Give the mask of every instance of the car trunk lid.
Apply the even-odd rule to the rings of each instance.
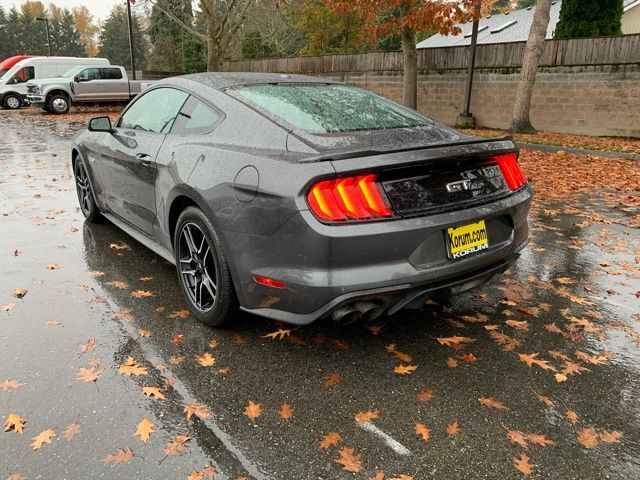
[[[369,173],[375,173],[379,184],[384,192],[391,207],[398,216],[408,217],[430,213],[437,213],[492,201],[512,193],[495,158],[500,154],[517,151],[515,144],[509,140],[466,140],[456,144],[438,145],[387,152],[364,152],[363,156],[355,155],[348,158],[334,158],[330,160],[338,177]]]

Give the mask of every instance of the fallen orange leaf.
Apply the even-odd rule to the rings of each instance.
[[[26,419],[17,414],[12,413],[8,415],[5,423],[5,427],[4,431],[7,432],[12,429],[16,432],[22,434],[24,430],[24,424],[26,423]]]
[[[331,446],[337,446],[341,439],[340,433],[336,432],[328,432],[322,439],[318,447],[322,449],[327,449]]]
[[[165,399],[165,396],[162,392],[160,388],[156,387],[145,386],[142,390],[144,395],[150,398],[153,398],[158,400]]]
[[[137,426],[136,430],[132,436],[139,436],[141,441],[144,443],[147,443],[149,439],[151,434],[155,432],[155,426],[151,420],[147,419],[143,419]]]
[[[185,450],[187,442],[191,440],[189,432],[185,432],[184,434],[176,434],[173,441],[168,443],[164,449],[164,452],[166,456],[176,455],[180,454]]]
[[[99,462],[106,464],[110,463],[117,464],[129,462],[134,455],[131,449],[127,448],[127,449],[118,448],[117,454],[110,454]]]
[[[279,416],[283,419],[286,420],[290,419],[293,415],[293,411],[294,409],[289,404],[285,403],[283,403],[279,412]]]
[[[604,443],[615,443],[619,442],[623,435],[622,432],[616,431],[610,432],[606,431],[603,431],[599,436],[599,440]]]
[[[261,414],[261,408],[260,404],[254,403],[254,402],[250,400],[249,403],[245,409],[244,414],[250,418],[253,419],[259,417]]]
[[[81,432],[81,425],[77,424],[78,423],[73,423],[68,426],[63,432],[63,436],[68,442],[72,441],[75,436]]]
[[[204,367],[208,367],[214,365],[215,363],[215,358],[208,352],[206,352],[202,355],[195,354],[194,357],[198,364]]]
[[[445,430],[447,434],[451,436],[455,436],[459,434],[460,428],[459,430],[459,425],[457,421],[453,421],[446,426]]]
[[[417,435],[421,436],[424,441],[427,442],[430,438],[430,429],[425,425],[421,423],[416,423],[414,427],[414,430]]]
[[[338,452],[340,456],[338,459],[334,460],[337,463],[343,465],[343,470],[356,473],[361,471],[363,468],[361,462],[362,454],[355,454],[354,449],[348,448],[345,447]]]
[[[35,437],[33,438],[33,442],[31,446],[33,450],[37,450],[42,447],[43,443],[51,444],[51,438],[56,436],[55,431],[51,429],[48,429],[43,431]]]
[[[394,372],[398,374],[405,375],[413,373],[417,368],[417,366],[415,365],[406,365],[402,364],[394,367]]]
[[[596,432],[593,428],[584,428],[577,433],[577,439],[578,443],[588,449],[592,449],[595,448],[598,442],[598,436]]]
[[[533,469],[535,465],[533,465],[528,461],[530,460],[528,456],[524,454],[520,454],[519,458],[513,458],[515,468],[522,473],[527,475],[532,473]]]
[[[503,410],[509,410],[502,402],[498,401],[491,397],[479,397],[478,400],[481,404],[489,408],[493,408]]]
[[[337,372],[325,377],[324,378],[324,386],[328,388],[334,385],[335,385],[341,381],[341,375]]]
[[[210,417],[210,413],[205,405],[201,404],[188,404],[184,406],[184,411],[187,415],[187,419],[191,419],[192,415],[195,415],[202,419],[206,419]]]
[[[427,402],[432,400],[434,396],[434,394],[433,390],[423,390],[419,392],[418,392],[416,396],[417,400],[421,402]]]
[[[118,367],[118,373],[122,375],[131,376],[139,376],[148,374],[148,369],[140,365],[137,360],[130,356],[129,356],[123,364]]]
[[[365,423],[370,422],[375,419],[378,418],[378,414],[379,414],[378,410],[366,410],[368,411],[364,411],[358,412],[355,416],[355,418],[356,422],[361,423]]]
[[[5,382],[1,383],[0,382],[0,387],[3,391],[7,391],[9,389],[17,389],[23,385],[23,384],[16,380],[6,380]]]

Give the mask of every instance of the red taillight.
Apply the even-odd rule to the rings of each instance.
[[[353,220],[366,220],[392,216],[391,211],[380,188],[376,182],[376,174],[358,176],[341,178],[321,181],[312,186],[307,196],[308,203],[312,211],[319,219],[334,222]]]
[[[495,157],[496,160],[501,170],[507,184],[511,190],[517,190],[527,182],[517,161],[518,157],[518,153],[512,153],[510,154],[506,154]]]
[[[270,287],[281,289],[286,288],[287,284],[284,282],[267,277],[258,275],[253,275],[253,278],[256,283]]]

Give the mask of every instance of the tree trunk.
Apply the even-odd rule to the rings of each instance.
[[[207,37],[207,71],[220,71],[221,56],[220,47],[216,38],[215,38],[212,30],[208,28]]]
[[[408,108],[417,109],[417,60],[416,37],[415,30],[404,26],[402,32],[403,68],[403,104]]]
[[[538,64],[543,53],[545,39],[550,17],[551,0],[538,0],[536,5],[533,19],[523,58],[523,63],[520,75],[512,117],[510,129],[513,133],[532,132],[536,131],[532,125],[530,119],[530,107]]]

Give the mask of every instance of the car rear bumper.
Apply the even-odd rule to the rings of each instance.
[[[527,218],[531,199],[531,188],[527,186],[513,194],[494,202],[462,210],[421,217],[348,225],[325,225],[317,221],[309,211],[299,212],[271,237],[248,236],[226,232],[227,245],[233,245],[231,258],[237,259],[232,267],[241,304],[245,311],[295,324],[306,324],[325,316],[341,306],[359,299],[372,299],[383,306],[387,313],[393,313],[403,306],[424,302],[425,297],[437,290],[448,290],[456,293],[483,283],[509,266],[528,242]],[[485,219],[489,230],[490,249],[456,260],[449,260],[446,254],[445,235],[447,228],[471,223]],[[279,289],[257,284],[253,279],[254,274],[286,282],[286,288]]]

